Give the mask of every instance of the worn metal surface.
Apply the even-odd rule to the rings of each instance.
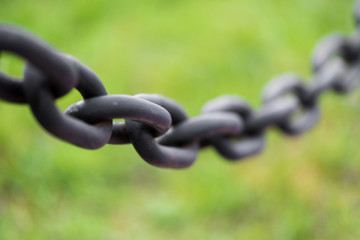
[[[34,115],[40,124],[49,132],[60,139],[81,147],[89,149],[99,148],[106,144],[132,144],[140,156],[148,163],[159,167],[182,168],[190,166],[195,160],[201,148],[212,146],[222,155],[229,160],[239,160],[262,151],[266,143],[265,134],[268,126],[276,126],[286,134],[295,135],[303,133],[312,128],[320,119],[319,99],[323,93],[330,90],[340,93],[346,93],[356,88],[360,82],[360,34],[358,30],[360,22],[360,0],[355,6],[355,17],[357,29],[352,36],[330,35],[320,42],[315,48],[312,59],[313,76],[309,81],[305,81],[298,75],[290,73],[274,78],[265,88],[262,95],[263,103],[259,109],[254,109],[242,99],[234,96],[223,96],[210,101],[205,104],[199,116],[189,118],[185,110],[176,102],[166,97],[155,94],[139,94],[134,96],[122,95],[109,95],[101,81],[94,72],[74,57],[57,51],[41,40],[18,28],[7,25],[0,25],[0,52],[11,52],[24,58],[26,62],[23,78],[17,79],[0,72],[0,99],[19,104],[29,104]],[[55,106],[55,100],[75,88],[80,92],[84,100],[72,105],[63,113]],[[124,123],[112,122],[116,118],[126,119]]]

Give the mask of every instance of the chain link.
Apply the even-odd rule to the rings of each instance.
[[[109,95],[101,81],[94,72],[74,57],[57,51],[36,37],[14,26],[0,25],[0,52],[11,52],[24,58],[26,62],[22,79],[17,79],[0,72],[0,99],[19,104],[29,104],[36,119],[50,133],[63,140],[83,148],[92,149],[99,148],[106,144],[132,144],[140,156],[148,163],[158,167],[185,168],[194,163],[201,148],[212,146],[223,156],[230,160],[239,160],[258,153],[263,150],[266,142],[265,137],[266,129],[271,126],[276,126],[286,134],[295,135],[301,134],[312,128],[320,119],[319,98],[323,93],[330,90],[340,93],[346,93],[356,88],[360,82],[360,34],[358,30],[360,22],[360,0],[355,6],[355,17],[357,30],[352,36],[330,35],[320,42],[315,49],[312,59],[313,76],[308,83],[296,74],[288,73],[273,79],[264,89],[262,97],[262,105],[257,111],[242,99],[234,96],[222,96],[206,103],[199,116],[189,118],[185,110],[176,101],[157,94],[119,95]],[[85,99],[70,106],[63,114],[54,103],[56,99],[63,96],[75,87]],[[116,118],[126,119],[123,123],[112,121]]]

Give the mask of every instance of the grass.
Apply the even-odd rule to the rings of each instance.
[[[330,93],[322,98],[322,119],[318,126],[307,134],[294,138],[284,136],[274,128],[269,131],[266,148],[263,153],[240,163],[228,163],[211,148],[202,151],[196,164],[188,169],[180,171],[157,169],[143,162],[131,146],[108,146],[96,151],[83,150],[58,140],[43,131],[31,115],[28,106],[0,103],[0,239],[213,239],[358,239],[360,219],[360,151],[358,145],[360,130],[358,122],[360,116],[359,91],[343,97]],[[293,0],[253,1],[247,0],[211,1],[199,0],[167,1],[163,0],[113,1],[34,1],[2,0],[0,11],[0,21],[20,26],[32,32],[62,51],[71,53],[97,72],[111,94],[159,93],[172,98],[181,103],[191,116],[196,116],[205,102],[222,94],[240,95],[256,107],[260,105],[261,90],[270,78],[284,72],[293,71],[305,77],[311,76],[309,61],[313,47],[326,34],[337,31],[349,34],[354,30],[352,15],[353,1],[323,0],[315,1]],[[23,61],[4,53],[1,70],[20,77]],[[73,92],[57,101],[61,110],[81,99],[79,93]]]

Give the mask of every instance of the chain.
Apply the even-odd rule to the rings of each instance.
[[[121,95],[109,95],[98,76],[89,68],[72,56],[57,51],[41,40],[18,28],[7,25],[0,25],[0,52],[8,51],[20,56],[26,60],[22,79],[17,79],[0,72],[0,99],[10,102],[29,105],[33,114],[42,127],[55,136],[67,142],[83,148],[96,149],[108,144],[132,144],[140,156],[148,163],[159,167],[182,168],[190,166],[196,159],[200,149],[212,145],[221,155],[230,160],[239,160],[258,153],[265,147],[265,131],[270,126],[276,126],[285,133],[291,135],[301,134],[312,128],[320,118],[319,99],[324,92],[332,90],[338,93],[346,93],[354,89],[360,82],[360,34],[357,30],[352,36],[330,35],[320,42],[315,49],[312,60],[313,75],[310,81],[306,82],[295,74],[285,74],[274,79],[265,87],[262,97],[262,106],[255,110],[241,98],[230,96],[222,96],[206,103],[199,116],[189,118],[184,109],[176,101],[157,94]],[[55,104],[55,100],[63,96],[75,87],[85,99],[70,106],[63,114]],[[360,0],[354,10],[358,30],[360,22]],[[121,123],[112,121],[117,118],[126,119]]]

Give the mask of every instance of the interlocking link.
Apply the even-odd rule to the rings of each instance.
[[[199,142],[195,141],[186,145],[176,146],[167,146],[162,144],[155,139],[155,136],[151,128],[147,125],[137,121],[126,119],[125,122],[127,131],[132,144],[140,156],[148,163],[158,167],[181,168],[187,167],[193,164],[197,157],[199,148]],[[175,127],[189,119],[184,109],[176,102],[168,98],[158,95],[141,94],[136,96],[138,97],[156,103],[165,108],[170,113],[173,125]]]
[[[44,42],[28,33],[12,26],[2,24],[0,27],[0,53],[4,51],[11,52],[24,58],[28,62],[37,67],[49,77],[47,83],[51,89],[51,91],[56,98],[63,96],[71,90],[78,83],[77,73],[71,61],[68,60],[64,55],[52,48]],[[13,78],[8,77],[3,74],[0,77],[1,91],[0,98],[11,102],[20,103],[26,103],[24,92],[23,93],[24,88],[20,83]]]
[[[275,78],[263,89],[262,106],[258,109],[254,109],[244,100],[235,96],[222,96],[205,103],[200,115],[190,118],[184,109],[174,100],[157,94],[119,95],[109,95],[99,77],[89,68],[73,56],[62,53],[25,31],[13,26],[0,24],[0,58],[2,52],[11,52],[25,59],[25,67],[22,79],[15,78],[0,72],[0,99],[19,104],[29,104],[32,112],[40,124],[50,133],[63,140],[83,148],[92,149],[100,148],[106,144],[132,144],[139,155],[149,164],[160,167],[177,168],[184,168],[194,164],[200,149],[212,146],[228,160],[239,160],[256,154],[263,150],[266,143],[266,132],[269,127],[275,126],[283,132],[290,135],[302,134],[312,128],[320,119],[319,97],[329,90],[339,93],[346,93],[356,88],[360,83],[360,0],[355,7],[355,20],[357,28],[354,34],[348,37],[338,34],[330,35],[318,43],[312,57],[313,77],[308,81],[293,73],[288,73]],[[63,113],[56,107],[55,100],[73,89],[79,91],[84,100],[73,104]],[[124,122],[112,122],[116,118],[124,119]]]
[[[84,148],[93,149],[99,148],[106,144],[111,136],[112,128],[112,121],[108,120],[94,124],[93,125],[72,117],[66,114],[61,113],[54,103],[55,99],[47,85],[47,76],[34,66],[30,64],[26,64],[24,74],[24,89],[27,101],[29,104],[34,115],[40,124],[48,131],[57,137],[73,144]],[[79,92],[86,92],[87,88],[92,89],[97,89],[93,97],[104,95],[107,92],[103,92],[102,83],[94,81],[88,81],[88,84],[79,84]]]
[[[290,110],[288,115],[281,118],[277,124],[278,127],[286,133],[294,135],[300,134],[306,131],[314,126],[318,122],[320,115],[319,109],[317,105],[317,101],[309,101],[305,96],[305,91],[306,85],[301,79],[301,78],[293,74],[286,74],[274,79],[269,83],[265,89],[263,96],[263,101],[265,106],[277,100],[284,103],[286,102],[289,103],[293,100],[293,108],[288,110]],[[295,117],[291,117],[297,110],[301,112]],[[293,94],[286,97],[292,97],[288,100],[284,99],[287,94]]]
[[[243,119],[245,127],[242,133],[234,136],[224,136],[214,137],[209,139],[209,145],[213,145],[218,152],[222,155],[229,160],[238,160],[255,154],[259,152],[264,148],[265,144],[265,137],[263,128],[257,130],[250,133],[249,127],[249,120],[254,113],[250,105],[240,98],[232,96],[222,96],[208,102],[203,108],[201,112],[232,112],[238,114],[239,117]]]
[[[89,123],[97,123],[105,121],[111,121],[117,118],[124,118],[138,121],[152,127],[155,131],[157,137],[163,134],[171,127],[171,117],[168,111],[166,111],[163,107],[137,97],[124,95],[105,95],[107,96],[94,97],[84,101],[81,101],[70,106],[65,112],[67,114]],[[121,143],[131,143],[125,140],[128,139],[127,133],[114,129],[110,141]],[[125,129],[125,126],[122,122],[116,128]]]

